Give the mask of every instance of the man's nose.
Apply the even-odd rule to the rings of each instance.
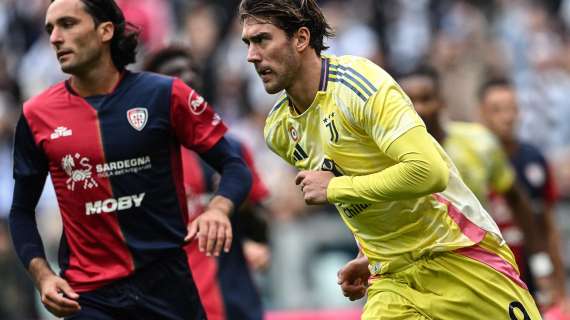
[[[51,31],[50,35],[49,40],[51,44],[55,46],[55,45],[60,44],[64,41],[63,40],[61,32],[60,33],[59,28],[56,27]]]
[[[261,60],[261,56],[258,49],[254,46],[252,45],[248,48],[247,61],[251,63],[260,62]]]

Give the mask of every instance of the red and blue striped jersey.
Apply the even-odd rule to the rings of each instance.
[[[128,276],[138,269],[166,254],[171,250],[180,250],[186,231],[188,216],[183,180],[180,150],[181,145],[200,153],[207,151],[219,141],[227,130],[220,118],[208,105],[199,94],[179,80],[150,73],[134,73],[126,71],[112,94],[83,98],[74,93],[67,81],[59,83],[26,102],[18,129],[29,132],[16,134],[14,174],[16,178],[50,174],[56,193],[63,222],[63,233],[60,251],[60,263],[62,274],[74,289],[80,292],[93,290],[114,280]]]

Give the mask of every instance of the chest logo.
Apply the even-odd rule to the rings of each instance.
[[[299,139],[299,135],[297,131],[294,127],[290,126],[288,131],[289,131],[291,138],[294,142],[297,142]]]
[[[50,139],[53,140],[57,139],[61,137],[65,137],[73,135],[72,134],[72,130],[67,128],[63,126],[58,126],[50,136]]]
[[[337,143],[338,143],[339,139],[339,133],[335,124],[335,113],[333,112],[327,116],[322,120],[324,124],[329,130],[329,138],[330,142]]]
[[[148,118],[148,112],[146,108],[132,108],[127,111],[127,118],[129,123],[132,127],[138,131],[140,131],[146,126]]]
[[[98,186],[98,184],[92,176],[92,165],[88,162],[90,162],[89,158],[83,157],[78,153],[74,155],[67,155],[61,159],[61,165],[63,169],[69,177],[66,181],[67,186],[68,190],[74,191],[77,183],[85,190],[91,189]]]

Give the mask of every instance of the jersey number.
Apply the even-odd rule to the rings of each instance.
[[[528,313],[520,301],[513,301],[509,306],[509,315],[511,320],[528,320],[532,320],[531,319]],[[517,309],[522,313],[523,317],[522,319],[519,318],[515,313],[515,309]]]

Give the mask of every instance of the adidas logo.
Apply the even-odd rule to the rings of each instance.
[[[57,139],[61,137],[71,136],[72,134],[72,130],[62,126],[59,127],[58,126],[50,136],[51,140],[53,140]]]

